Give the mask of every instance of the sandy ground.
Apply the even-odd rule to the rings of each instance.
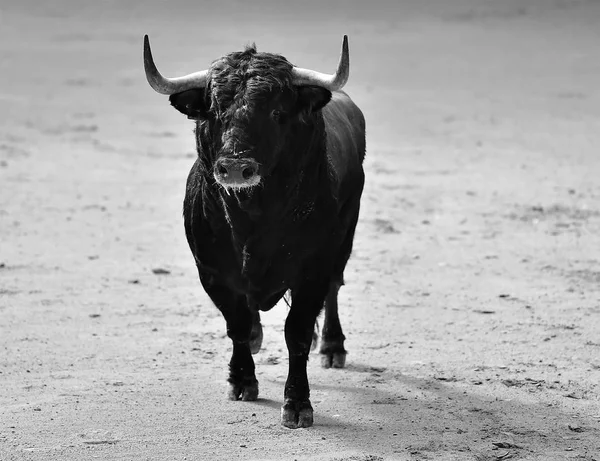
[[[227,1],[3,1],[0,5],[0,460],[340,460],[600,460],[600,1],[555,0],[354,2],[313,0],[285,6],[264,0],[246,4]],[[184,237],[181,214],[185,177],[195,155],[191,124],[148,87],[141,66],[142,34],[149,33],[158,65],[169,76],[198,70],[217,57],[255,40],[260,50],[280,52],[297,65],[328,71],[336,65],[342,33],[350,36],[352,71],[347,90],[364,110],[368,125],[367,184],[354,251],[339,300],[349,353],[346,370],[323,370],[317,356],[308,364],[316,426],[291,431],[278,425],[287,363],[282,330],[287,308],[284,303],[265,316],[265,347],[256,358],[262,398],[254,403],[225,401],[226,364],[231,350],[222,319],[201,289]]]

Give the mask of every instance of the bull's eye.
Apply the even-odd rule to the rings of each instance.
[[[279,123],[283,123],[285,118],[283,112],[279,110],[276,109],[271,112],[271,117],[275,122]]]

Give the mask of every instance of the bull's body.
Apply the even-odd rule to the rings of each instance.
[[[259,393],[252,354],[258,351],[262,337],[259,312],[271,309],[289,289],[292,301],[285,327],[285,335],[290,360],[282,410],[282,423],[289,427],[305,427],[313,424],[306,368],[316,318],[325,304],[325,319],[320,350],[324,366],[343,367],[345,358],[344,339],[337,312],[337,292],[343,281],[343,272],[351,251],[364,181],[362,164],[365,154],[365,123],[362,113],[344,92],[318,90],[328,94],[323,109],[309,111],[286,127],[288,134],[277,141],[277,162],[261,159],[262,176],[260,185],[246,188],[223,187],[215,170],[215,152],[227,150],[215,143],[211,124],[198,116],[196,132],[199,155],[189,174],[184,205],[184,220],[187,239],[195,260],[203,287],[225,317],[228,336],[234,341],[229,378],[231,399],[255,400]],[[171,104],[189,116],[200,95],[188,91],[171,95]],[[240,161],[234,142],[233,154],[227,154],[227,162]],[[257,139],[271,134],[263,129]],[[234,139],[247,139],[243,132]],[[213,78],[212,96],[217,92]],[[231,115],[230,126],[234,126],[235,116]]]
[[[274,306],[288,289],[294,290],[310,274],[312,278],[329,278],[333,275],[340,278],[350,253],[364,179],[362,164],[365,151],[364,120],[360,111],[345,93],[334,93],[331,101],[323,110],[323,117],[316,117],[314,129],[307,133],[307,140],[316,145],[307,155],[291,150],[287,153],[291,161],[280,170],[273,173],[267,182],[249,196],[243,193],[224,194],[214,183],[212,174],[203,174],[201,157],[195,162],[188,178],[184,208],[186,235],[201,275],[227,287],[237,294],[247,296],[252,305],[265,312]]]

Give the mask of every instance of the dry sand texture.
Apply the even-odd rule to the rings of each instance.
[[[0,4],[0,460],[395,460],[599,460],[600,454],[600,1],[564,0],[308,1],[304,2],[148,1],[3,0]],[[280,52],[297,65],[328,71],[336,65],[341,35],[349,34],[352,68],[348,91],[365,112],[368,124],[367,184],[355,247],[339,302],[349,353],[346,370],[322,370],[315,356],[309,366],[316,426],[293,431],[278,425],[287,362],[282,332],[285,304],[265,316],[265,348],[256,358],[262,399],[254,403],[225,401],[225,377],[230,348],[222,319],[202,291],[183,234],[181,208],[185,177],[195,155],[191,124],[148,87],[142,70],[142,35],[151,36],[156,60],[167,76],[199,70],[215,58],[255,40],[260,50]]]

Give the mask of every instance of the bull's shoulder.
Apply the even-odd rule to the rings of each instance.
[[[332,98],[330,102],[323,110],[323,114],[327,136],[327,148],[329,155],[338,156],[340,153],[345,158],[357,156],[357,158],[361,164],[364,157],[366,144],[365,137],[365,120],[362,112],[359,108],[345,92],[340,91],[332,92]]]
[[[190,171],[187,179],[183,210],[184,224],[188,241],[192,249],[203,241],[210,241],[227,225],[227,221],[216,194],[211,188],[206,176],[205,170],[202,166],[201,159],[197,158]]]
[[[348,94],[342,91],[334,91],[330,102],[323,110],[326,123],[334,130],[344,128],[356,133],[362,133],[364,136],[365,126],[365,121],[363,113],[350,97]]]
[[[365,155],[366,146],[365,131],[365,119],[360,109],[345,92],[337,91],[332,93],[332,98],[330,102],[323,110],[323,115],[325,123],[327,154],[332,176],[337,179],[338,193],[345,194],[356,187],[362,188],[362,183],[364,176],[362,165]]]

